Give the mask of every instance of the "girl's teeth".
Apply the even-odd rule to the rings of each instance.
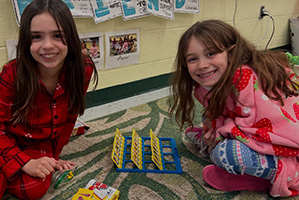
[[[50,54],[46,55],[43,55],[44,57],[49,58],[53,57],[57,54]]]
[[[201,74],[200,77],[204,77],[202,78],[210,76],[216,72],[214,71],[212,71],[212,72],[204,74]]]

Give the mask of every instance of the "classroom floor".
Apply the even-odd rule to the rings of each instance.
[[[99,118],[103,116],[111,114],[125,109],[153,101],[170,95],[170,91],[169,87],[164,88],[139,95],[134,96],[129,98],[127,98],[109,103],[94,107],[86,109],[84,115],[83,115],[78,119],[83,122],[84,122]]]

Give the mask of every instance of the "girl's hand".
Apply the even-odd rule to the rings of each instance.
[[[206,118],[203,122],[203,129],[206,131],[205,129],[209,130],[212,129],[212,121],[208,118]]]
[[[204,129],[203,133],[204,131],[203,140],[208,146],[212,147],[216,146],[217,142],[215,140],[215,131],[211,129],[210,129],[206,131]]]
[[[24,165],[21,169],[23,171],[29,175],[33,177],[37,177],[45,179],[47,175],[49,175],[56,170],[53,168],[57,165],[57,161],[53,158],[46,157],[42,157],[38,159],[32,159]]]
[[[72,169],[75,165],[76,167],[76,164],[72,162],[68,161],[65,161],[60,159],[59,161],[58,159],[58,161],[54,168],[57,170],[65,170]]]
[[[217,145],[217,140],[216,142],[215,135],[216,135],[215,131],[212,127],[212,121],[208,119],[206,119],[203,123],[203,133],[204,133],[203,137],[203,141],[209,146],[208,151],[209,151]]]
[[[203,136],[203,140],[208,146],[208,152],[217,145],[217,143],[215,139],[215,131],[211,129],[207,130],[209,131],[203,131],[204,135]]]

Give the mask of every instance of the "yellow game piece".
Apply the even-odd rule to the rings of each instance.
[[[139,169],[143,169],[142,162],[142,140],[141,138],[135,130],[136,129],[133,129],[132,134],[132,140],[131,155],[131,159],[134,163]]]
[[[74,176],[72,171],[70,171],[67,176],[68,179],[72,179],[73,177]]]
[[[153,161],[160,170],[163,170],[163,165],[161,155],[161,153],[159,139],[156,135],[153,134],[152,129],[150,129],[151,145],[152,156],[151,156]]]
[[[122,168],[123,159],[124,145],[125,138],[123,137],[118,128],[117,128],[114,139],[112,153],[111,158],[117,166],[118,168]]]

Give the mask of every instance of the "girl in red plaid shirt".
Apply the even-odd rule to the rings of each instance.
[[[94,78],[95,88],[97,84],[97,74],[94,64],[90,58],[81,54],[81,43],[70,10],[62,0],[34,0],[25,9],[22,15],[19,33],[19,42],[17,48],[17,57],[4,66],[0,75],[0,195],[0,199],[6,191],[19,199],[40,199],[47,191],[50,185],[52,173],[56,170],[66,170],[74,167],[75,163],[58,159],[62,149],[68,142],[78,115],[82,115],[85,108],[84,98],[93,72],[95,72]]]

